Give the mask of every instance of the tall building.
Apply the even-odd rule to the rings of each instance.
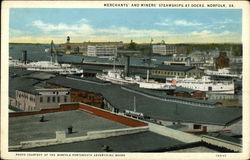
[[[157,45],[152,45],[152,52],[156,54],[163,55],[172,55],[177,53],[177,51],[176,46],[172,45],[161,44]]]
[[[108,57],[117,56],[117,47],[113,46],[88,46],[87,49],[87,55],[93,57]]]

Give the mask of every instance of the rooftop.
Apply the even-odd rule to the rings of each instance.
[[[155,133],[148,131],[144,131],[146,132],[143,132],[132,134],[101,139],[92,140],[80,142],[67,144],[63,144],[44,147],[35,148],[22,150],[23,151],[44,152],[48,151],[51,152],[103,152],[103,150],[101,149],[103,145],[106,145],[110,147],[110,151],[113,152],[144,152],[161,149],[162,148],[167,148],[184,144],[184,143],[169,137],[162,136]]]
[[[100,94],[113,106],[122,110],[133,110],[134,98],[135,96],[136,98],[137,111],[149,116],[153,118],[165,120],[178,121],[193,122],[206,124],[210,124],[225,125],[237,119],[241,118],[242,114],[242,110],[239,108],[227,108],[217,107],[213,108],[201,107],[173,102],[166,101],[163,99],[159,100],[154,98],[133,92],[128,91],[124,89],[119,85],[111,84],[104,85],[98,84],[93,84],[93,83],[70,79],[62,76],[58,76],[54,78],[47,81],[48,82],[57,84],[67,88],[72,88],[82,90],[93,93]]]
[[[39,80],[44,80],[49,79],[53,77],[55,77],[55,75],[53,74],[48,73],[44,72],[34,72],[36,73],[32,73],[26,76],[27,78],[31,78]]]
[[[23,77],[13,77],[15,78],[10,77],[9,80],[9,96],[15,98],[16,96],[15,97],[16,90],[19,90],[24,91],[30,93],[36,94],[37,93],[35,89],[34,85],[39,83],[40,82],[39,80],[31,79]]]
[[[196,69],[195,68],[194,66],[186,66],[172,65],[160,65],[157,67],[154,68],[157,69],[163,70],[176,71],[184,71],[184,72],[188,71],[192,69]]]
[[[220,139],[221,139],[232,142],[239,144],[242,144],[242,142],[239,138],[235,138],[231,136],[225,134],[215,133],[211,133],[207,135],[210,136]]]
[[[10,77],[23,76],[28,75],[32,73],[35,73],[35,71],[31,71],[24,69],[19,68],[15,68],[11,67],[9,70],[9,75]]]
[[[125,128],[129,127],[120,123],[103,118],[81,110],[71,110],[73,111],[55,112],[53,113],[39,114],[24,116],[13,117],[9,118],[9,145],[18,145],[22,141],[38,140],[47,139],[51,139],[56,137],[55,132],[58,131],[66,131],[69,126],[73,126],[73,134],[66,134],[70,137],[84,136],[87,132],[92,131],[104,130],[111,129],[116,129]],[[44,115],[45,122],[40,122],[40,116]]]

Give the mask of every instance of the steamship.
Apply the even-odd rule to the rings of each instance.
[[[63,75],[74,74],[82,74],[82,70],[73,67],[69,64],[59,64],[58,62],[48,61],[40,61],[36,62],[33,62],[26,64],[26,68],[27,70],[36,71],[49,72],[53,72],[58,73]]]
[[[230,70],[227,68],[222,68],[224,69],[212,70],[206,70],[204,71],[206,75],[211,76],[223,77],[228,78],[240,78],[241,80],[242,76],[243,75],[239,75],[230,73]]]
[[[124,71],[122,70],[116,69],[112,69],[110,70],[106,70],[102,71],[105,73],[99,74],[99,73],[95,76],[99,79],[104,80],[102,81],[107,81],[111,82],[115,84],[132,84],[137,82],[138,81],[134,78],[125,76]]]
[[[23,60],[22,62],[18,60],[13,60],[10,56],[9,61],[9,66],[12,67],[18,67],[25,68],[28,70],[32,71],[51,72],[60,74],[64,75],[73,74],[82,74],[83,71],[77,68],[72,67],[70,64],[59,64],[57,58],[57,53],[54,53],[54,62],[53,59],[53,49],[55,52],[55,49],[53,47],[53,39],[51,42],[51,46],[50,50],[51,52],[50,57],[50,61],[40,61],[27,63],[27,51],[24,51],[23,54]]]
[[[186,78],[188,77],[182,78],[177,77],[173,78],[166,78],[166,81],[178,87],[182,87],[191,89],[196,90],[213,93],[228,94],[234,94],[235,88],[234,82],[233,81],[217,80],[213,80],[209,77],[211,76],[203,76],[202,78],[198,79],[192,78],[194,77]]]
[[[176,89],[176,86],[173,85],[168,83],[160,83],[156,81],[152,80],[149,80],[148,72],[147,74],[147,78],[146,80],[141,78],[138,76],[132,77],[128,77],[124,74],[123,70],[113,69],[110,70],[104,70],[104,73],[100,74],[97,74],[96,77],[104,81],[108,81],[115,84],[122,84],[120,85],[127,84],[138,84],[140,88],[143,88],[157,90],[172,90]],[[106,72],[108,73],[105,73]]]

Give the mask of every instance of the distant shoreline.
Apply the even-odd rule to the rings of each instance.
[[[235,45],[239,45],[243,43],[235,43],[237,42],[233,43],[233,42],[231,43],[172,43],[169,45],[207,45],[211,44],[216,45],[226,45],[224,44],[231,45],[229,44]],[[50,43],[25,43],[9,42],[9,44],[14,45],[19,45],[21,44],[26,45],[47,45],[47,44],[49,45]],[[74,43],[69,43],[72,44],[82,44],[85,42],[72,42]],[[67,44],[65,43],[54,43],[59,45],[63,44]],[[151,44],[149,43],[136,43],[139,44]],[[92,41],[94,42],[92,43],[98,43],[96,42]],[[123,43],[126,44],[130,44],[128,43]],[[156,42],[155,44],[157,44]]]

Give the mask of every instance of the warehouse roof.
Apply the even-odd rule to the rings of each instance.
[[[35,71],[31,71],[24,69],[20,68],[16,68],[10,67],[9,70],[9,76],[12,77],[16,77],[28,75],[32,73],[35,73]]]
[[[240,139],[232,137],[233,136],[229,136],[225,134],[215,133],[209,133],[208,136],[211,136],[216,138],[221,139],[232,142],[239,144],[242,144],[242,141]]]
[[[168,148],[176,146],[183,145],[184,143],[172,138],[159,135],[155,133],[148,131],[144,132],[142,132],[134,134],[125,135],[121,136],[111,137],[103,139],[99,139],[80,142],[67,144],[63,144],[36,148],[22,150],[25,151],[29,151],[44,152],[48,151],[53,152],[103,152],[102,148],[103,144],[109,146],[110,152],[146,152],[154,150],[154,151],[159,149],[159,150],[163,148]]]
[[[12,117],[9,120],[9,145],[18,145],[22,141],[38,140],[45,139],[51,139],[56,137],[55,132],[58,131],[62,131],[62,130],[66,131],[69,126],[73,126],[73,134],[67,136],[77,137],[78,136],[84,136],[89,131],[94,131],[112,129],[126,128],[129,127],[120,123],[103,118],[81,110],[74,110],[72,111],[56,112],[43,114],[44,116],[45,122],[40,122],[40,117],[43,115],[38,114],[26,116]]]
[[[31,79],[23,77],[19,77],[11,78],[10,76],[9,81],[9,96],[14,98],[16,97],[15,92],[16,94],[16,90],[24,91],[30,93],[32,93],[36,94],[37,93],[35,89],[34,85],[40,82],[40,81],[33,79]]]
[[[39,80],[44,80],[49,79],[53,77],[55,77],[55,75],[50,73],[42,72],[34,72],[36,73],[32,73],[24,77],[31,78]]]
[[[158,65],[160,66],[153,68],[156,69],[162,70],[175,71],[181,71],[185,72],[191,70],[191,69],[195,69],[195,67],[193,66],[185,66],[171,65]]]
[[[40,72],[30,71],[25,69],[19,68],[12,68],[12,66],[9,70],[9,96],[15,98],[15,94],[16,90],[18,90],[34,94],[35,94],[39,93],[36,90],[37,86],[42,86],[39,83],[43,81],[51,78],[56,76],[53,74],[44,72]]]
[[[73,88],[90,92],[100,94],[113,106],[122,110],[132,110],[134,103],[134,97],[136,97],[136,107],[138,112],[141,112],[153,118],[161,119],[163,120],[178,121],[193,122],[197,123],[210,124],[224,125],[242,117],[242,109],[238,108],[224,108],[214,107],[216,108],[199,107],[191,105],[186,104],[182,104],[174,102],[165,101],[164,99],[160,100],[147,96],[139,94],[122,89],[120,85],[111,84],[109,85],[101,85],[75,80],[70,79],[60,76],[54,78],[47,81],[48,82],[57,84],[67,88]]]

